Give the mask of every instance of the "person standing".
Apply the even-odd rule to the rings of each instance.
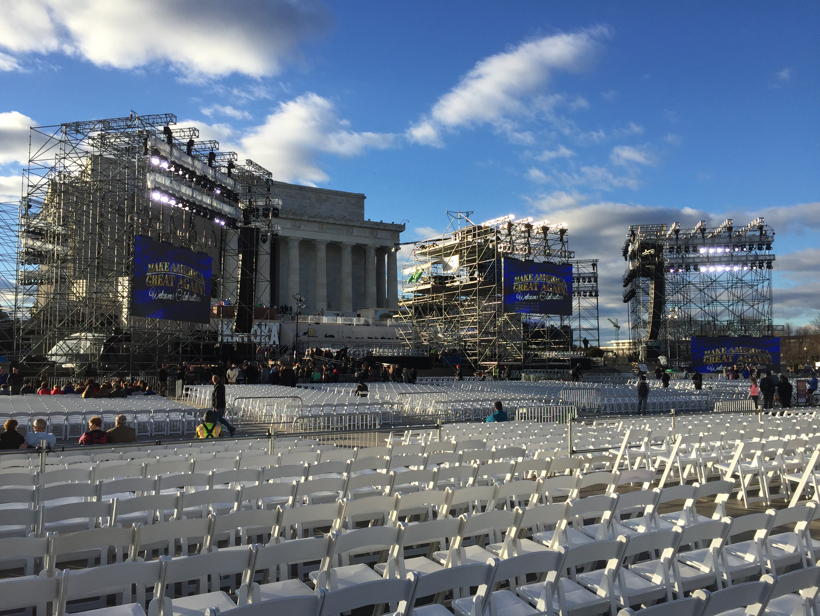
[[[9,376],[7,372],[6,374],[4,367],[0,366],[0,386],[4,385],[7,381]]]
[[[756,378],[752,377],[750,387],[750,396],[754,401],[756,409],[760,407],[758,403],[760,391],[757,380]]]
[[[9,386],[11,391],[11,395],[19,395],[23,384],[23,378],[19,371],[19,367],[12,367],[12,373],[8,375],[7,383]]]
[[[158,389],[161,396],[165,397],[167,393],[168,378],[168,374],[167,365],[163,364],[162,365],[158,373]]]
[[[692,376],[692,380],[695,390],[701,390],[703,383],[703,378],[699,371],[695,370],[694,374]]]
[[[211,403],[218,422],[225,426],[232,437],[235,432],[235,428],[226,420],[225,415],[226,408],[225,387],[219,376],[214,375],[212,379],[214,386],[212,392]]]
[[[780,375],[779,381],[777,384],[777,394],[781,404],[781,408],[786,409],[791,407],[793,388],[786,375]]]
[[[807,384],[807,404],[814,407],[813,400],[813,394],[817,391],[818,385],[818,379],[816,374],[817,373],[813,371],[809,380]]]
[[[669,387],[670,380],[671,378],[669,373],[665,371],[664,371],[661,377],[662,385],[665,389]]]
[[[772,378],[771,372],[767,371],[764,377],[760,379],[759,386],[759,390],[763,397],[763,409],[765,410],[773,408],[773,404],[775,391],[775,384]]]
[[[637,412],[639,413],[646,412],[647,408],[647,403],[649,392],[649,387],[645,375],[641,375],[639,379],[637,387],[638,399],[638,403]]]
[[[463,379],[463,375],[462,370],[460,365],[456,365],[456,367],[455,376],[457,381],[462,381]]]

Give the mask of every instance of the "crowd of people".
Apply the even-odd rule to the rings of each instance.
[[[19,433],[17,429],[19,425],[16,419],[9,419],[4,424],[4,431],[0,436],[0,450],[19,450],[44,448],[51,449],[56,446],[56,436],[47,431],[48,425],[46,419],[38,418],[32,423],[33,431],[26,432],[25,436]],[[135,429],[127,425],[127,416],[120,415],[116,418],[114,427],[106,431],[102,431],[103,423],[102,418],[98,416],[91,417],[88,422],[88,428],[79,439],[79,445],[99,445],[133,443],[137,443],[137,434]]]

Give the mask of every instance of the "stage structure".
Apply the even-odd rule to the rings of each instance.
[[[535,222],[530,218],[516,221],[512,214],[475,225],[469,218],[472,212],[448,212],[449,226],[442,236],[414,243],[411,259],[402,271],[404,281],[400,309],[401,318],[413,325],[423,343],[445,354],[458,354],[478,369],[490,367],[498,362],[527,366],[535,366],[583,355],[583,337],[593,346],[598,346],[598,294],[597,261],[573,262],[575,254],[568,247],[567,223]]]
[[[772,336],[772,283],[774,230],[760,217],[741,227],[736,227],[730,218],[717,227],[709,228],[703,220],[692,229],[682,229],[680,223],[630,226],[622,251],[627,266],[623,279],[623,302],[628,303],[632,346],[644,358],[662,355],[674,360],[689,361],[691,336]]]
[[[270,193],[271,174],[251,161],[240,165],[234,152],[220,152],[217,141],[201,141],[196,127],[177,127],[174,114],[139,115],[132,111],[129,116],[32,128],[29,162],[23,173],[23,192],[17,219],[17,259],[14,308],[15,354],[27,367],[57,374],[61,367],[77,370],[89,365],[107,371],[137,371],[155,368],[159,361],[198,361],[215,357],[226,340],[255,343],[251,336],[257,287],[270,288],[270,260],[259,262],[260,248],[277,233],[276,219],[280,202]]]

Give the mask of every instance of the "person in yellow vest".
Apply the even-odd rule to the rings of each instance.
[[[218,438],[221,433],[221,426],[219,425],[217,416],[215,412],[211,410],[205,412],[204,416],[201,423],[196,430],[198,440],[199,439]]]

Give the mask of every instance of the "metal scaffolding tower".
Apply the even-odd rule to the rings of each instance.
[[[400,316],[415,327],[423,343],[443,353],[459,354],[478,369],[505,362],[528,366],[581,354],[576,351],[585,336],[591,344],[598,345],[597,302],[597,264],[593,261],[573,262],[573,276],[578,279],[580,293],[572,296],[577,315],[567,316],[511,313],[503,311],[503,257],[509,257],[541,263],[567,264],[576,256],[568,248],[568,230],[565,223],[535,222],[530,218],[516,221],[512,215],[477,224],[468,219],[472,212],[448,212],[449,224],[443,236],[415,242],[410,262],[403,269],[404,284],[400,307]]]
[[[773,251],[774,231],[759,217],[742,227],[735,227],[731,218],[714,228],[709,228],[703,220],[691,229],[682,229],[677,222],[671,225],[634,225],[629,228],[622,253],[627,265],[623,280],[623,302],[628,303],[632,346],[644,357],[660,354],[683,362],[690,357],[689,337],[694,336],[772,336],[772,273],[775,256]]]
[[[17,250],[13,315],[15,326],[14,356],[41,373],[77,370],[88,364],[109,371],[137,372],[154,368],[160,361],[207,361],[216,354],[222,333],[230,330],[243,305],[241,272],[243,244],[239,237],[249,228],[254,234],[275,234],[271,211],[255,207],[251,197],[270,174],[255,165],[237,165],[235,152],[220,152],[216,141],[196,141],[200,133],[196,127],[177,128],[174,114],[139,115],[133,112],[125,117],[31,128],[29,161],[23,173],[23,190],[16,223]],[[212,303],[238,307],[235,315],[214,309],[211,323],[203,324],[139,317],[131,315],[131,290],[134,267],[134,242],[138,235],[207,254],[213,258]],[[255,271],[255,252],[251,258],[254,283],[270,286],[269,273]],[[245,304],[254,305],[253,283],[249,293],[245,285]]]

